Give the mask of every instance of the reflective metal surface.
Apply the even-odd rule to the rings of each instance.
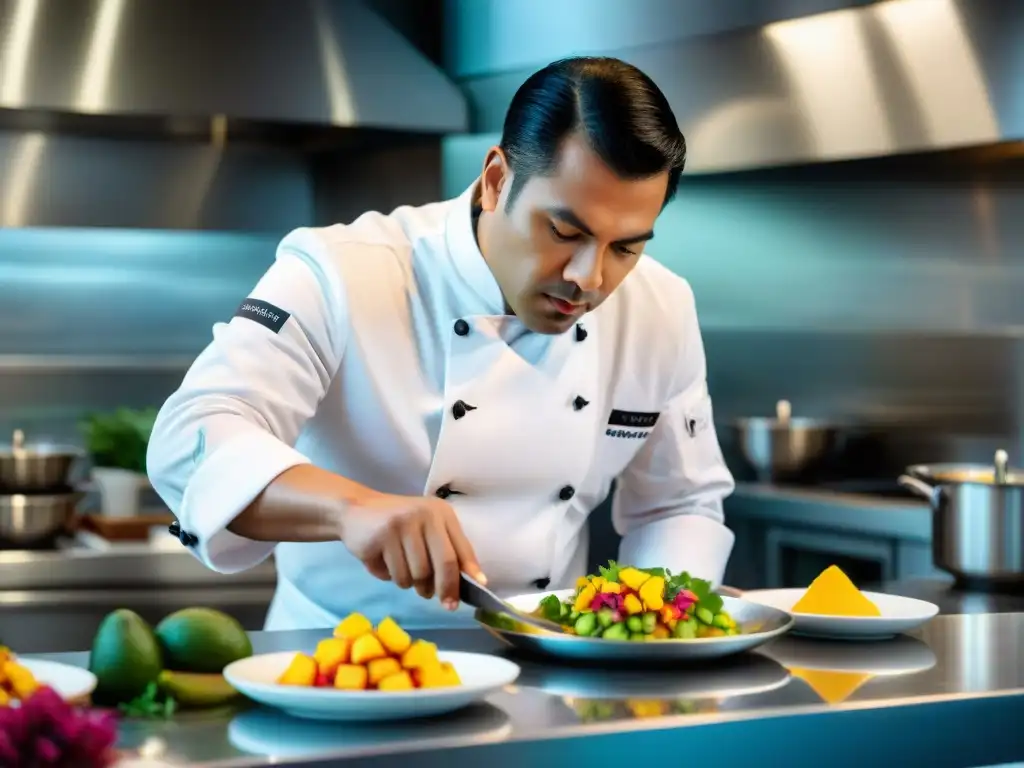
[[[542,633],[530,633],[527,627],[520,626],[509,630],[507,622],[484,611],[477,611],[475,618],[494,636],[514,649],[544,657],[593,662],[615,662],[619,664],[643,664],[653,662],[686,662],[724,658],[751,650],[788,631],[793,623],[792,617],[783,611],[749,602],[738,598],[723,596],[724,608],[737,622],[740,634],[733,636],[679,640],[662,640],[647,642],[621,641]],[[511,602],[521,610],[527,609],[512,597]]]
[[[179,0],[1,0],[0,5],[0,107],[45,114],[55,123],[60,113],[127,117],[156,116],[184,121],[234,119],[437,132],[466,130],[467,107],[462,93],[399,33],[361,2],[347,0]]]
[[[1024,585],[1024,484],[999,485],[991,482],[992,468],[975,467],[944,471],[933,468],[934,475],[917,468],[918,477],[906,475],[900,477],[900,483],[930,502],[933,514],[932,548],[935,565],[962,581],[992,586],[1009,585]],[[930,481],[922,480],[920,475],[933,477]]]
[[[453,717],[405,724],[361,725],[359,729],[292,720],[260,708],[190,714],[173,723],[126,721],[121,730],[121,746],[131,749],[145,745],[169,759],[196,766],[324,765],[372,759],[375,766],[493,765],[498,766],[594,763],[611,754],[636,754],[638,739],[654,754],[666,754],[683,742],[702,755],[701,743],[738,764],[755,764],[767,750],[790,750],[786,765],[862,765],[866,759],[882,765],[963,765],[1019,759],[1024,753],[1017,729],[1024,705],[1024,614],[939,616],[919,631],[890,643],[826,643],[783,637],[746,656],[683,669],[631,671],[534,661],[512,654],[524,670],[518,684]],[[483,631],[416,631],[447,649],[511,654]],[[291,650],[311,652],[325,630],[253,634],[255,653]],[[64,654],[55,658],[85,664],[87,654]],[[813,749],[791,750],[794,743],[821,745]]]
[[[69,493],[24,495],[20,494],[0,495],[0,548],[7,549],[33,548],[51,545],[58,536],[67,532],[75,515],[79,501],[83,498],[84,494],[76,492]]]
[[[751,12],[752,3],[730,11],[661,0],[648,1],[588,12],[603,23],[567,26],[562,52],[581,50],[617,53],[642,69],[663,88],[693,152],[687,169],[702,172],[733,170],[787,163],[835,160],[1016,140],[1024,137],[1024,111],[1020,110],[1017,86],[1024,67],[1017,50],[1024,23],[1024,6],[1003,0],[893,0],[766,24],[774,11]],[[478,65],[461,79],[474,109],[477,132],[499,132],[510,98],[531,70],[551,59],[539,45],[535,54],[512,42],[522,30],[550,25],[550,10],[543,4],[507,4],[500,9],[490,0],[487,8],[467,9],[455,59],[474,59]],[[691,37],[699,18],[748,15],[741,31]],[[703,25],[715,31],[742,25]],[[706,73],[697,80],[685,73]]]

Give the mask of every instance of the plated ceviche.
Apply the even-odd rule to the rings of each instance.
[[[599,637],[604,639],[642,641],[676,639],[682,640],[737,635],[740,631],[735,620],[724,609],[722,598],[713,591],[709,582],[691,577],[688,573],[673,574],[662,568],[643,569],[630,566],[621,566],[610,560],[608,567],[600,567],[599,574],[579,578],[574,594],[561,601],[556,594],[543,598],[534,615],[562,624],[567,633],[583,637]]]

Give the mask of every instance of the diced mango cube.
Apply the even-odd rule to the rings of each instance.
[[[597,593],[596,588],[591,584],[582,589],[576,598],[574,604],[574,609],[578,612],[587,612],[591,610],[590,606]]]
[[[317,662],[320,673],[329,679],[333,679],[334,673],[340,665],[349,662],[351,642],[345,638],[327,638],[319,642],[314,653],[314,658]]]
[[[601,587],[601,593],[608,594],[620,594],[622,588],[620,584],[616,582],[611,582],[609,581],[604,583]]]
[[[392,619],[389,617],[381,621],[377,628],[376,634],[384,647],[390,654],[397,656],[401,656],[410,646],[412,642],[410,635],[404,630]]]
[[[354,664],[343,664],[337,668],[334,680],[334,686],[336,689],[349,690],[361,690],[366,689],[368,681],[368,671],[366,667]]]
[[[9,694],[2,688],[0,688],[0,707],[7,706],[11,703],[11,698]]]
[[[400,691],[411,690],[415,688],[409,671],[401,670],[382,679],[378,685],[378,690],[383,691]]]
[[[585,576],[578,578],[576,582],[576,587],[577,591],[581,589],[589,584],[589,578]]]
[[[13,660],[9,660],[3,663],[3,670],[9,682],[11,690],[15,697],[21,700],[27,699],[30,696],[39,688],[39,684],[30,670],[22,666]]]
[[[385,657],[387,654],[381,642],[376,635],[371,633],[359,636],[352,643],[350,658],[351,664],[365,664],[373,660]]]
[[[306,686],[314,686],[318,671],[317,663],[313,657],[300,653],[296,653],[289,665],[277,680],[278,685]]]
[[[606,581],[603,577],[599,576],[595,576],[590,579],[590,584],[594,587],[596,591],[600,592]]]
[[[664,578],[657,576],[653,576],[646,580],[639,588],[639,596],[648,611],[659,611],[664,606],[664,592],[665,582]]]
[[[623,607],[627,613],[627,614],[632,615],[638,614],[643,612],[643,606],[639,598],[632,594],[628,594],[623,600]]]
[[[619,573],[619,582],[624,585],[637,592],[643,584],[650,578],[649,574],[633,568],[624,568]]]
[[[697,630],[697,638],[721,637],[726,635],[726,631],[721,628],[700,624]]]
[[[384,678],[402,670],[399,660],[392,657],[386,657],[370,661],[367,666],[370,686],[377,686]]]
[[[403,655],[401,661],[401,665],[404,669],[409,670],[420,668],[432,664],[438,663],[437,648],[435,644],[422,640],[416,640]]]
[[[417,686],[424,689],[436,688],[453,687],[461,685],[461,680],[456,670],[449,662],[439,662],[413,671],[413,673]]]
[[[338,624],[333,633],[335,637],[342,638],[346,638],[352,641],[372,631],[372,624],[364,615],[357,613],[352,613]]]
[[[666,639],[670,637],[670,632],[668,628],[663,624],[658,623],[655,627],[651,635],[656,639]]]

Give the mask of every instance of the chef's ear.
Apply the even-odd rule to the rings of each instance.
[[[487,212],[494,212],[498,207],[502,191],[511,179],[511,170],[508,165],[507,159],[502,149],[495,145],[488,152],[485,159],[481,182],[481,208]]]

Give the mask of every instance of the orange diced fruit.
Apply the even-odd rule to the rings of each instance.
[[[461,685],[461,680],[455,668],[449,663],[441,662],[416,669],[413,673],[418,687],[426,689],[435,688],[453,687]]]
[[[353,664],[365,664],[376,659],[384,658],[387,654],[379,639],[373,633],[362,635],[353,641],[350,656],[350,662]]]
[[[401,671],[401,666],[398,660],[392,657],[386,657],[370,661],[367,666],[369,677],[369,686],[377,686],[385,678],[396,673]]]
[[[317,662],[310,656],[300,653],[296,653],[289,665],[277,680],[279,685],[311,686],[315,684],[318,671]]]
[[[421,640],[414,641],[407,651],[402,655],[401,664],[404,669],[410,670],[420,668],[438,662],[436,645],[427,641]]]
[[[670,632],[668,628],[663,624],[658,623],[655,627],[651,635],[656,639],[666,639],[670,637]]]
[[[391,654],[396,656],[400,656],[411,646],[412,642],[410,635],[404,630],[391,618],[387,617],[378,625],[376,633],[378,638],[386,650]]]
[[[361,690],[366,689],[368,682],[368,671],[366,667],[354,664],[343,664],[337,668],[334,680],[334,686],[336,689],[349,690]]]
[[[371,622],[364,615],[357,613],[352,613],[336,626],[333,635],[337,638],[346,638],[351,641],[371,632],[373,628]]]
[[[378,690],[383,691],[400,691],[411,690],[415,687],[409,671],[401,670],[386,677],[379,682],[378,686]]]
[[[344,638],[327,638],[319,642],[314,653],[314,658],[317,662],[320,673],[331,679],[338,666],[349,661],[350,641]]]

